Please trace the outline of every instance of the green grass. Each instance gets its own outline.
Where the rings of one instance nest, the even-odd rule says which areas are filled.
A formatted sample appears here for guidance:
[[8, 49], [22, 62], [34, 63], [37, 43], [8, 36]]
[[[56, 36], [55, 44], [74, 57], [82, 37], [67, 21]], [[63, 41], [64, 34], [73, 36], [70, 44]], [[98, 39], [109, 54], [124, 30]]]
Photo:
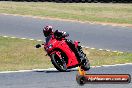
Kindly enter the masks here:
[[106, 65], [119, 64], [128, 63], [132, 63], [132, 53], [128, 53], [124, 52], [125, 53], [115, 52], [109, 52], [105, 51], [93, 50], [87, 49], [89, 50], [85, 49], [84, 50], [85, 54], [86, 53], [90, 60], [91, 65], [95, 66]]
[[44, 17], [58, 18], [65, 19], [75, 20], [82, 21], [99, 22], [113, 23], [126, 24], [132, 24], [132, 4], [112, 4], [94, 3], [60, 3], [38, 2], [0, 2], [0, 13], [18, 14], [25, 15], [30, 15]]
[[48, 57], [45, 56], [46, 53], [45, 52], [44, 53], [42, 48], [40, 49], [36, 49], [34, 46], [39, 43], [41, 42], [33, 41], [26, 40], [16, 39], [4, 38], [0, 37], [0, 68], [1, 72], [3, 70], [14, 70], [25, 69], [46, 68], [52, 67], [52, 63], [51, 65], [50, 62], [48, 58]]
[[[50, 58], [47, 56], [45, 56], [46, 52], [42, 49], [44, 48], [36, 49], [34, 46], [39, 43], [41, 44], [42, 42], [28, 40], [24, 40], [16, 38], [15, 39], [0, 37], [0, 71], [15, 70], [35, 69], [40, 68], [40, 69], [53, 67], [53, 66], [50, 61]], [[86, 53], [89, 58], [91, 65], [97, 66], [98, 65], [114, 64], [127, 63], [132, 63], [132, 53], [122, 53], [124, 54], [118, 53], [110, 52], [94, 50], [87, 49], [83, 48], [84, 52]]]

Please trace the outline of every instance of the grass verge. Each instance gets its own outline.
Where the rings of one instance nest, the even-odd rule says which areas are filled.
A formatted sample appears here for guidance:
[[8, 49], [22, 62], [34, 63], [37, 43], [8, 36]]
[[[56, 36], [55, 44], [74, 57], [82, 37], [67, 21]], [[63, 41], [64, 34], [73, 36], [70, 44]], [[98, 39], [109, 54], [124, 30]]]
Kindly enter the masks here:
[[[48, 56], [45, 56], [46, 52], [43, 51], [43, 48], [37, 49], [34, 46], [39, 43], [43, 43], [41, 42], [28, 40], [24, 40], [16, 38], [15, 39], [0, 37], [0, 71], [15, 70], [37, 69], [38, 68], [42, 69], [47, 68], [53, 67]], [[85, 49], [83, 49], [86, 54], [89, 58], [91, 65], [97, 66], [100, 65], [113, 64], [128, 63], [132, 63], [132, 53], [125, 53], [121, 54], [121, 53], [108, 52], [104, 51], [92, 50], [84, 48]]]
[[29, 15], [44, 17], [59, 18], [63, 19], [67, 19], [81, 21], [99, 22], [110, 23], [128, 24], [132, 24], [132, 4], [115, 4], [109, 3], [111, 4], [95, 3], [61, 3], [37, 2], [0, 2], [0, 13], [14, 14]]

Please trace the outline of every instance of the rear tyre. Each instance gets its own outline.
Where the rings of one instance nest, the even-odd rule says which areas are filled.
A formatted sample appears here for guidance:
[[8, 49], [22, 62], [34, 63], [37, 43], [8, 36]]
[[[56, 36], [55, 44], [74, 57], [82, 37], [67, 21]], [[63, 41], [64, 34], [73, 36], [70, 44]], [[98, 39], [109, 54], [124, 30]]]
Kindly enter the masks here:
[[81, 46], [78, 46], [78, 50], [79, 50], [83, 59], [81, 61], [81, 68], [86, 71], [90, 69], [90, 64], [88, 58], [87, 58], [85, 53], [83, 51]]
[[83, 71], [88, 71], [90, 68], [90, 64], [88, 59], [87, 58], [85, 59], [81, 62], [81, 69], [85, 70]]
[[58, 71], [62, 72], [66, 72], [67, 71], [66, 62], [65, 63], [64, 59], [60, 59], [58, 55], [56, 54], [52, 54], [51, 57], [51, 61], [54, 66]]

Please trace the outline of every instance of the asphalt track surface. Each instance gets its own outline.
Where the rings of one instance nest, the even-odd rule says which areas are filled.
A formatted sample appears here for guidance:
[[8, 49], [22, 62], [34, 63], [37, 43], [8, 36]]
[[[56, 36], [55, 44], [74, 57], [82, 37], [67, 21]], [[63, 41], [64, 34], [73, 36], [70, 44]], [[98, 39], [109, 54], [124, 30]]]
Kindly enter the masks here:
[[37, 19], [29, 17], [13, 16], [8, 15], [4, 15], [0, 14], [0, 35], [13, 36], [22, 38], [23, 37], [28, 38], [39, 39], [44, 40], [43, 33], [42, 35], [42, 30], [43, 26], [47, 25], [51, 25], [56, 29], [62, 30], [68, 32], [70, 35], [70, 39], [75, 40], [77, 40], [81, 42], [81, 46], [82, 45], [90, 47], [93, 47], [98, 49], [102, 48], [103, 49], [108, 49], [112, 50], [132, 52], [132, 28], [126, 27], [117, 27], [105, 25], [106, 26], [96, 24], [92, 24], [75, 22], [61, 21], [55, 20]]
[[[132, 88], [132, 82], [128, 84], [86, 84], [83, 86], [78, 85], [76, 81], [76, 74], [79, 72], [75, 71], [67, 72], [49, 71], [34, 72], [36, 71], [32, 72], [28, 72], [14, 73], [0, 73], [0, 88]], [[116, 66], [104, 67], [93, 68], [86, 73], [93, 74], [128, 74], [132, 75], [132, 65], [124, 65], [120, 66]]]
[[[91, 47], [109, 49], [113, 50], [128, 51], [132, 52], [132, 46], [131, 48], [132, 42], [132, 32], [131, 28], [123, 27], [101, 26], [103, 25], [81, 23], [75, 22], [68, 22], [53, 20], [47, 20], [35, 19], [28, 17], [14, 16], [10, 16], [0, 15], [0, 35], [2, 35], [13, 36], [22, 38], [23, 37], [27, 38], [40, 39], [44, 39], [43, 35], [42, 34], [42, 27], [45, 25], [53, 25], [55, 29], [62, 29], [65, 31], [69, 32], [71, 40], [72, 39], [81, 41], [83, 45]], [[52, 71], [45, 71], [37, 72], [33, 71], [33, 72], [10, 73], [0, 73], [0, 88], [132, 88], [132, 83], [126, 84], [86, 84], [83, 86], [79, 86], [76, 82], [75, 78], [76, 78], [77, 71], [64, 72]], [[105, 67], [91, 68], [89, 72], [87, 73], [92, 74], [111, 74], [109, 73], [116, 74], [128, 74], [132, 75], [132, 65], [123, 65], [121, 66], [115, 66]]]

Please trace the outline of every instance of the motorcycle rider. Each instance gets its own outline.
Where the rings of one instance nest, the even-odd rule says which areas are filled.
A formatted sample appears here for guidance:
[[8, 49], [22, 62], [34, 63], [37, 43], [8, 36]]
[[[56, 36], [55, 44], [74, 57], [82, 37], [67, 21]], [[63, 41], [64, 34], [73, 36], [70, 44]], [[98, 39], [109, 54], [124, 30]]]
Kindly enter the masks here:
[[[53, 32], [53, 27], [48, 25], [49, 26], [45, 26], [43, 29], [43, 33], [46, 38], [45, 37], [46, 43], [48, 43], [52, 35], [54, 35], [56, 39], [59, 39], [64, 38], [69, 36], [69, 34], [68, 33], [63, 31], [57, 30]], [[68, 45], [72, 50], [75, 54], [78, 59], [80, 60], [80, 58], [82, 63], [83, 58], [81, 54], [75, 46], [74, 42], [72, 40], [66, 39], [66, 42]]]

